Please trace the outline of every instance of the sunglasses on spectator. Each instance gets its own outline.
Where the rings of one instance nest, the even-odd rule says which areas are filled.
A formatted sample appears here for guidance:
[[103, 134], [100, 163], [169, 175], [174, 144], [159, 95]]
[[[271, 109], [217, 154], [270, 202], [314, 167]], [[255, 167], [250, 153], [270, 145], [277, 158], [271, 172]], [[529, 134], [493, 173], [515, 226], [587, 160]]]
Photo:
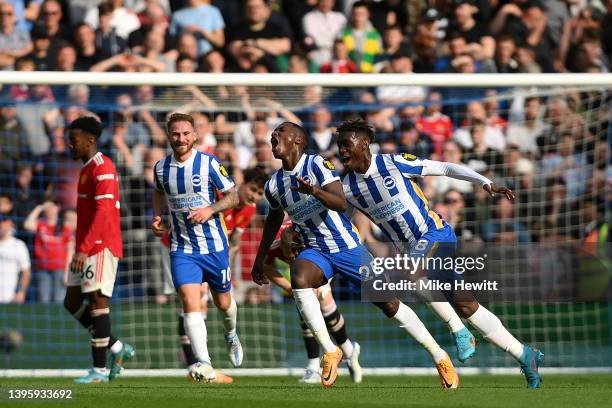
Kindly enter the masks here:
[[50, 16], [57, 15], [61, 12], [60, 11], [56, 11], [52, 10], [53, 11], [43, 11], [42, 14], [46, 16]]
[[448, 198], [444, 199], [444, 204], [453, 204], [463, 201], [459, 198]]

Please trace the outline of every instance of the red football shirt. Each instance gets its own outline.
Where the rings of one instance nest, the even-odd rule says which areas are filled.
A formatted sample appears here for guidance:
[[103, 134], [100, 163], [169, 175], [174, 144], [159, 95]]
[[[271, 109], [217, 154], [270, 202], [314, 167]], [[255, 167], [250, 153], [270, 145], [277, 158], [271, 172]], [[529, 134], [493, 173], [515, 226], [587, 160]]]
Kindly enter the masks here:
[[81, 171], [78, 184], [76, 250], [90, 255], [96, 254], [107, 247], [114, 256], [121, 258], [123, 254], [120, 221], [119, 184], [116, 169], [110, 158], [98, 152], [89, 160], [85, 163]]
[[237, 228], [246, 229], [249, 225], [256, 211], [256, 204], [251, 204], [249, 205], [245, 205], [243, 208], [239, 209], [234, 208], [226, 210], [224, 213], [224, 220], [228, 235], [229, 235]]
[[46, 221], [41, 219], [38, 222], [36, 230], [34, 245], [35, 265], [38, 270], [47, 270], [52, 271], [65, 269], [67, 262], [67, 253], [69, 244], [73, 239], [73, 235], [71, 229], [65, 225], [58, 233], [55, 225], [48, 224]]
[[441, 156], [443, 143], [452, 138], [453, 124], [449, 117], [443, 114], [437, 114], [439, 115], [423, 117], [418, 120], [417, 125], [418, 130], [428, 134], [434, 145], [434, 152], [439, 156]]

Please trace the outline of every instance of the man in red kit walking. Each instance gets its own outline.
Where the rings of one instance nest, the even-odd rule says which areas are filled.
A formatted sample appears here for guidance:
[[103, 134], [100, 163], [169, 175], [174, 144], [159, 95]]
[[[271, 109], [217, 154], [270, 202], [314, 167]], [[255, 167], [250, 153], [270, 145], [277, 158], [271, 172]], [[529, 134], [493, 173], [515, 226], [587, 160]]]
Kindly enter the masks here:
[[[77, 224], [75, 253], [71, 261], [64, 306], [82, 325], [90, 331], [92, 339], [93, 368], [84, 377], [76, 379], [76, 383], [85, 384], [106, 382], [119, 374], [125, 361], [133, 357], [134, 353], [133, 347], [113, 337], [111, 333], [109, 299], [112, 295], [117, 269], [118, 260], [123, 256], [120, 223], [120, 209], [118, 175], [115, 166], [108, 157], [97, 151], [96, 142], [102, 131], [101, 123], [93, 117], [81, 117], [72, 122], [69, 127], [69, 146], [74, 160], [82, 160], [84, 164], [78, 181]], [[106, 367], [106, 349], [110, 349], [112, 355], [110, 373]]]

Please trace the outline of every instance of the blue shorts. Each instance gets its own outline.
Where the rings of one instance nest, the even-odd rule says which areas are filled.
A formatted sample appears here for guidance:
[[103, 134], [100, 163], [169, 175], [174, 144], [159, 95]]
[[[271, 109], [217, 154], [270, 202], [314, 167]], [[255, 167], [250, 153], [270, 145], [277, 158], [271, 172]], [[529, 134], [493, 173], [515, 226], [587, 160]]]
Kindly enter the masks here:
[[362, 274], [366, 273], [363, 268], [369, 266], [372, 260], [372, 256], [364, 246], [358, 245], [357, 247], [349, 250], [344, 250], [334, 253], [325, 253], [318, 250], [308, 248], [302, 251], [295, 259], [305, 259], [317, 265], [322, 271], [329, 281], [335, 274], [339, 274], [348, 281], [350, 285], [360, 287], [363, 280]]
[[206, 254], [190, 254], [174, 252], [170, 254], [170, 258], [171, 272], [174, 285], [177, 289], [181, 286], [187, 284], [200, 284], [206, 281], [212, 290], [218, 293], [224, 293], [231, 290], [231, 273], [229, 265], [229, 254], [227, 250]]
[[[451, 227], [446, 223], [443, 229], [428, 232], [422, 236], [411, 250], [410, 257], [417, 258], [436, 258], [440, 260], [447, 260], [454, 257], [457, 249], [457, 238]], [[436, 280], [444, 282], [451, 282], [463, 280], [462, 274], [457, 274], [451, 262], [430, 262], [427, 271], [427, 277], [431, 280]]]

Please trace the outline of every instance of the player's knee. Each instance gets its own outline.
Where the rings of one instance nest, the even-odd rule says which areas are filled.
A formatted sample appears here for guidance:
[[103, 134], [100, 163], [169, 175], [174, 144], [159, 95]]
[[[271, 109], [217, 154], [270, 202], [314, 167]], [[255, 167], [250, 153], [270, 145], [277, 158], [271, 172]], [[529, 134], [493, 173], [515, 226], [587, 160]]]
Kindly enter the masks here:
[[74, 315], [78, 310], [80, 306], [81, 305], [76, 304], [76, 302], [68, 296], [67, 295], [64, 299], [63, 304], [64, 308], [71, 314]]
[[396, 315], [399, 308], [399, 299], [395, 299], [387, 302], [374, 302], [374, 304], [378, 307], [384, 312], [387, 317], [391, 318]]
[[302, 289], [311, 288], [312, 286], [309, 279], [305, 276], [302, 274], [292, 274], [291, 279], [291, 287], [294, 289]]
[[456, 302], [455, 307], [459, 315], [463, 318], [467, 318], [471, 316], [478, 308], [478, 302], [474, 301], [469, 301], [465, 302]]

